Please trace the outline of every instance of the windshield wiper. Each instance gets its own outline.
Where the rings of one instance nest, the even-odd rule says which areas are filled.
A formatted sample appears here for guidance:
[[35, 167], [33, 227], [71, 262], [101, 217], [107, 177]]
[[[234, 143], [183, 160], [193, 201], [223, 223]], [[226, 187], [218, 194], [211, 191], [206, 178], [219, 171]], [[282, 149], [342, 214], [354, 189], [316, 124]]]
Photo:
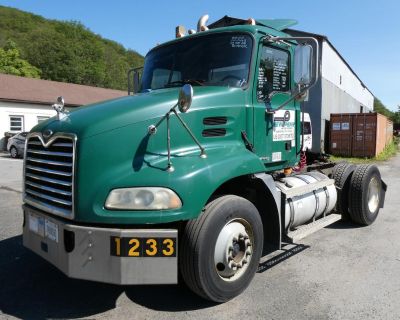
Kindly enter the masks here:
[[205, 80], [201, 79], [186, 79], [182, 80], [172, 81], [164, 85], [164, 87], [172, 87], [177, 85], [181, 85], [188, 84], [195, 85], [204, 86], [204, 84]]

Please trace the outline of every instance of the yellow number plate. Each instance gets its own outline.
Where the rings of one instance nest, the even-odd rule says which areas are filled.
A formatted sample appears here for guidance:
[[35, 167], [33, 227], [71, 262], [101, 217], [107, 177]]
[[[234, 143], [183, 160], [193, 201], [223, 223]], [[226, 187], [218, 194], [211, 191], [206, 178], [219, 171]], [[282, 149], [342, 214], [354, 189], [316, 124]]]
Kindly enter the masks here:
[[157, 237], [151, 238], [140, 238], [120, 237], [116, 237], [112, 236], [110, 239], [110, 253], [112, 256], [125, 257], [176, 257], [176, 238], [161, 238]]

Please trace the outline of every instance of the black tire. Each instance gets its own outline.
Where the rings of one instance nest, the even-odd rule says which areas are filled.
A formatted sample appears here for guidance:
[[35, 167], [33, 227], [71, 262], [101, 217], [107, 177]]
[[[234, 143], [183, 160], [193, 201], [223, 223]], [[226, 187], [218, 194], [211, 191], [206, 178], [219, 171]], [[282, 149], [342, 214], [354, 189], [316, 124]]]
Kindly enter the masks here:
[[332, 176], [335, 181], [335, 185], [338, 187], [337, 192], [337, 196], [336, 209], [337, 213], [341, 214], [342, 218], [346, 220], [350, 218], [349, 211], [349, 193], [351, 177], [354, 171], [356, 166], [352, 164], [345, 162], [341, 162], [336, 165], [333, 170]]
[[[235, 297], [245, 290], [253, 278], [257, 269], [262, 252], [263, 238], [263, 225], [258, 211], [254, 205], [246, 199], [232, 195], [226, 195], [218, 198], [210, 202], [205, 208], [200, 216], [196, 219], [189, 221], [186, 226], [181, 241], [182, 245], [180, 255], [180, 268], [183, 279], [189, 288], [198, 295], [208, 300], [219, 303], [227, 301]], [[216, 244], [221, 230], [231, 222], [236, 220], [245, 222], [249, 225], [246, 229], [252, 236], [252, 254], [247, 266], [236, 280], [228, 281], [224, 280], [218, 272], [214, 257]]]
[[[371, 225], [376, 219], [379, 211], [382, 194], [382, 183], [380, 173], [378, 169], [375, 165], [358, 165], [353, 173], [350, 184], [349, 197], [349, 212], [352, 221], [361, 225]], [[376, 184], [376, 188], [378, 191], [378, 199], [376, 206], [373, 202], [372, 209], [369, 205], [369, 188], [371, 183]]]
[[10, 149], [10, 154], [12, 158], [18, 158], [18, 151], [16, 147], [12, 146]]

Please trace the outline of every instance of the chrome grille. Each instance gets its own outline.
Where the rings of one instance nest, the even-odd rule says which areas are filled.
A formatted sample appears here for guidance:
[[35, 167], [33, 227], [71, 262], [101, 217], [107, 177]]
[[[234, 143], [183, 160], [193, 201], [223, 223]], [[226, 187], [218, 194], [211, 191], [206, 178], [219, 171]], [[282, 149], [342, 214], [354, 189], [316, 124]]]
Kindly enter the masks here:
[[72, 219], [74, 216], [74, 172], [75, 148], [76, 139], [74, 135], [57, 133], [46, 142], [39, 133], [31, 133], [27, 138], [24, 163], [24, 201], [29, 204], [44, 211]]

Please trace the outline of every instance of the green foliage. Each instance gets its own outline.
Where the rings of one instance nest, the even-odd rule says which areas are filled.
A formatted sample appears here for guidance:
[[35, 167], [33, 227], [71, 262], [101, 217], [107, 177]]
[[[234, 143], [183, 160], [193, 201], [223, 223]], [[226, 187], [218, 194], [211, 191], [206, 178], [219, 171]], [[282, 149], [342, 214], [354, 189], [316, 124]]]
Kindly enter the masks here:
[[374, 111], [384, 115], [390, 118], [393, 116], [393, 112], [392, 112], [384, 106], [382, 102], [377, 98], [375, 96], [374, 101]]
[[383, 161], [387, 160], [395, 155], [397, 155], [396, 154], [398, 150], [398, 144], [399, 142], [397, 137], [394, 137], [392, 141], [387, 145], [386, 146], [382, 152], [375, 157], [376, 160], [379, 161]]
[[21, 52], [21, 57], [41, 70], [41, 78], [52, 80], [124, 90], [127, 88], [127, 70], [143, 65], [143, 57], [135, 51], [126, 49], [121, 45], [113, 41], [105, 39], [89, 30], [79, 22], [74, 21], [64, 22], [45, 19], [39, 16], [11, 8], [0, 6], [0, 47], [4, 46], [8, 39], [12, 39]]
[[399, 104], [398, 109], [396, 112], [395, 111], [392, 117], [391, 116], [391, 120], [392, 120], [394, 124], [400, 125], [400, 106]]
[[27, 61], [20, 58], [20, 53], [16, 46], [16, 44], [12, 41], [8, 41], [4, 48], [0, 48], [0, 73], [2, 73], [20, 76], [34, 78], [40, 78], [41, 71], [37, 68], [33, 66]]
[[393, 112], [386, 108], [381, 101], [377, 98], [375, 98], [374, 101], [374, 111], [384, 115], [394, 122], [394, 124], [400, 124], [400, 106], [398, 106], [398, 110], [395, 112]]

